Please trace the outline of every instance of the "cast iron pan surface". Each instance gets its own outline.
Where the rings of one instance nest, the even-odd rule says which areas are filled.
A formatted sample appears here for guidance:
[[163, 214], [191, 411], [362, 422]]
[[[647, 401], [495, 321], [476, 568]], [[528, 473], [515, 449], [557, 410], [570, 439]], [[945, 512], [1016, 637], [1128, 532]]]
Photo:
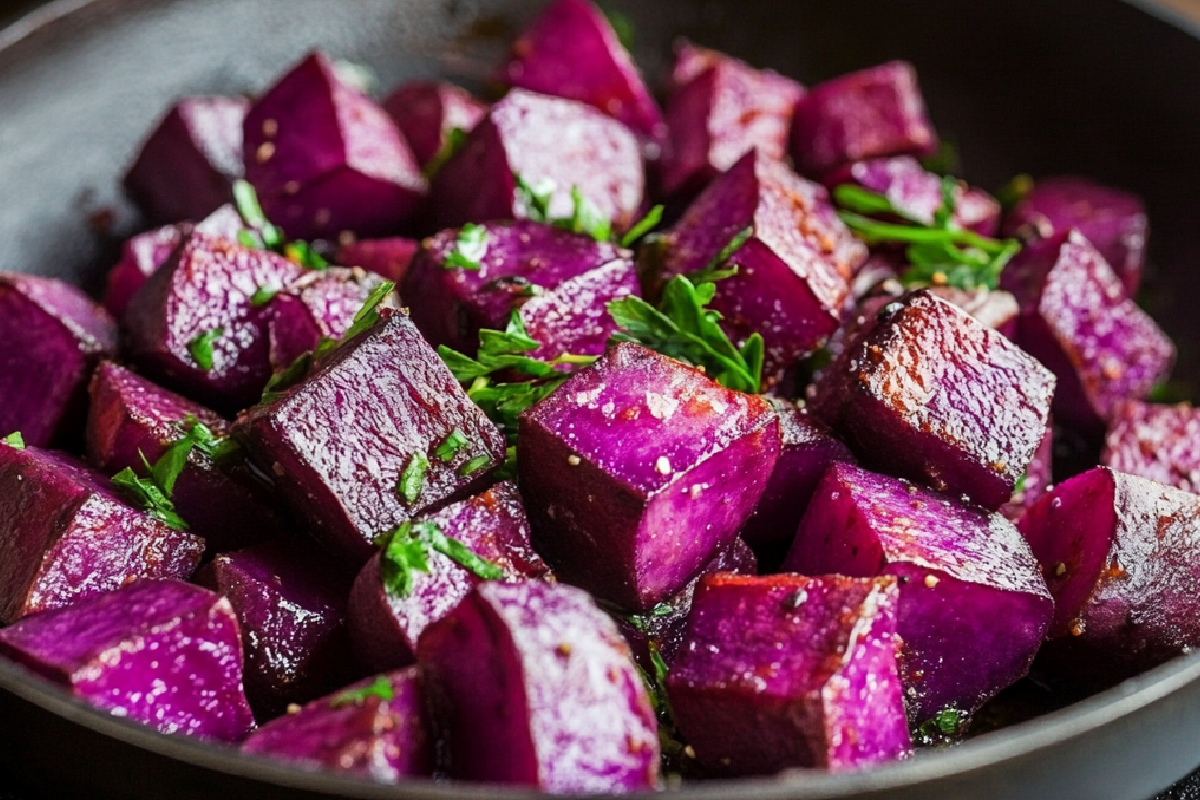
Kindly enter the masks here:
[[[1016, 173], [1078, 172], [1141, 193], [1153, 225], [1147, 293], [1141, 300], [1180, 345], [1179, 377], [1200, 378], [1200, 333], [1195, 312], [1200, 280], [1200, 45], [1196, 31], [1119, 0], [647, 0], [612, 0], [637, 25], [637, 58], [650, 77], [662, 73], [673, 36], [683, 35], [810, 83], [894, 57], [914, 61], [938, 128], [958, 145], [969, 181], [994, 188]], [[371, 65], [384, 89], [404, 78], [443, 75], [478, 86], [512, 34], [541, 4], [532, 0], [57, 0], [0, 33], [0, 267], [58, 276], [96, 288], [121, 239], [139, 228], [137, 214], [119, 197], [119, 176], [149, 129], [177, 95], [256, 92], [306, 50], [319, 45], [335, 56]], [[677, 793], [686, 798], [745, 800], [841, 798], [952, 800], [1142, 800], [1167, 787], [1200, 763], [1200, 654], [1192, 654], [1076, 705], [906, 762], [858, 774], [794, 774], [774, 779], [690, 785]], [[389, 787], [289, 768], [188, 739], [169, 737], [93, 710], [9, 663], [0, 661], [0, 776], [25, 784], [30, 796], [106, 798], [488, 798], [531, 795], [489, 787], [419, 782]]]

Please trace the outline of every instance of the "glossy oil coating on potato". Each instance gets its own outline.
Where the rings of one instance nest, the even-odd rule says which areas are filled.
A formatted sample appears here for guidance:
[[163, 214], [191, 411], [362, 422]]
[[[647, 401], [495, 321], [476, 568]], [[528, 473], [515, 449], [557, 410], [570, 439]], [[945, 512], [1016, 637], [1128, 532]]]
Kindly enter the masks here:
[[418, 241], [402, 237], [388, 237], [376, 239], [363, 239], [341, 245], [334, 256], [334, 262], [349, 267], [360, 267], [374, 273], [398, 285], [402, 283], [410, 265], [420, 246]]
[[380, 276], [362, 269], [330, 267], [324, 270], [306, 272], [273, 297], [265, 307], [270, 345], [270, 362], [274, 371], [284, 370], [302, 355], [315, 350], [323, 339], [339, 340], [344, 336], [366, 300], [384, 281]]
[[1107, 432], [1101, 463], [1115, 470], [1146, 478], [1193, 493], [1200, 493], [1200, 412], [1189, 404], [1167, 405], [1127, 401], [1116, 407]]

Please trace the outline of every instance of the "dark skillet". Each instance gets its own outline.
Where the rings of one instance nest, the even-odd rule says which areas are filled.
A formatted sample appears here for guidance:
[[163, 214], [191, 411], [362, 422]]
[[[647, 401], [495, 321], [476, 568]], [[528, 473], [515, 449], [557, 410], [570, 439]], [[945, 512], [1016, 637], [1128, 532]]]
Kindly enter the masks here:
[[[809, 82], [895, 57], [914, 61], [939, 129], [958, 143], [970, 181], [995, 187], [1015, 173], [1078, 172], [1143, 194], [1153, 226], [1146, 305], [1180, 345], [1180, 376], [1193, 381], [1200, 372], [1200, 47], [1196, 32], [1116, 0], [689, 0], [614, 2], [637, 23], [639, 60], [650, 75], [658, 74], [673, 36], [684, 35]], [[139, 225], [117, 194], [118, 176], [144, 134], [173, 98], [184, 93], [253, 91], [314, 44], [375, 68], [384, 88], [404, 77], [442, 73], [470, 81], [483, 75], [509, 34], [539, 4], [533, 0], [59, 0], [0, 34], [0, 267], [68, 277], [93, 287], [113, 258], [114, 243]], [[1193, 654], [1074, 706], [913, 761], [857, 775], [813, 774], [750, 782], [696, 785], [680, 793], [688, 798], [855, 798], [1140, 800], [1167, 786], [1200, 763], [1200, 655]], [[0, 777], [27, 782], [37, 796], [190, 798], [361, 797], [429, 798], [525, 796], [491, 788], [422, 783], [385, 787], [290, 769], [184, 739], [166, 737], [89, 709], [6, 662], [0, 665]]]

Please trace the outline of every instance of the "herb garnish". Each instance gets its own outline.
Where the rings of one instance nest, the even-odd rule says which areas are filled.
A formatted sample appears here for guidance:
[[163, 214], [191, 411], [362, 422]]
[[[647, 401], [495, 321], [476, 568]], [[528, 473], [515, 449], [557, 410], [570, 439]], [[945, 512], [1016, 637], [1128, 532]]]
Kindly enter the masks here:
[[458, 127], [452, 127], [446, 136], [446, 140], [422, 170], [423, 175], [427, 181], [432, 179], [450, 159], [460, 151], [467, 141], [467, 132]]
[[139, 449], [139, 454], [148, 474], [146, 478], [140, 477], [128, 466], [111, 478], [114, 486], [134, 505], [173, 529], [184, 532], [189, 526], [178, 514], [170, 497], [177, 479], [186, 461], [186, 451], [180, 459], [179, 452], [168, 449], [155, 465], [150, 465], [144, 454]]
[[956, 174], [960, 171], [961, 163], [957, 147], [953, 142], [947, 139], [942, 139], [937, 149], [931, 154], [920, 159], [920, 163], [923, 169], [941, 176]]
[[633, 225], [621, 238], [619, 242], [621, 247], [628, 248], [648, 233], [661, 222], [664, 209], [663, 205], [654, 205], [644, 217]]
[[650, 675], [635, 662], [635, 666], [645, 686], [658, 723], [658, 733], [663, 760], [678, 764], [690, 755], [680, 740], [673, 711], [666, 689], [668, 669], [655, 642], [651, 641], [647, 644], [654, 675]]
[[612, 238], [611, 221], [600, 212], [591, 201], [585, 198], [577, 185], [571, 188], [570, 194], [572, 201], [572, 213], [569, 217], [552, 219], [551, 222], [555, 227], [575, 233], [587, 234], [599, 242], [609, 242]]
[[439, 459], [443, 461], [451, 461], [468, 442], [467, 438], [463, 432], [456, 428], [449, 433], [446, 438], [437, 448], [435, 452]]
[[572, 213], [566, 217], [553, 217], [550, 212], [550, 205], [556, 186], [552, 179], [543, 179], [535, 186], [531, 186], [520, 174], [514, 173], [515, 197], [523, 208], [525, 217], [533, 221], [552, 225], [560, 229], [588, 235], [599, 242], [614, 242], [623, 247], [629, 247], [661, 222], [663, 209], [661, 205], [654, 206], [622, 236], [618, 239], [614, 234], [610, 220], [585, 196], [577, 185], [571, 187]]
[[917, 744], [928, 745], [947, 740], [961, 733], [969, 720], [969, 713], [948, 706], [939, 711], [930, 719], [922, 723], [917, 729], [915, 739]]
[[15, 449], [22, 450], [26, 447], [23, 437], [20, 431], [16, 431], [3, 438], [2, 443]]
[[329, 268], [329, 262], [316, 251], [310, 243], [300, 240], [296, 240], [284, 245], [282, 253], [288, 260], [307, 269], [318, 271], [323, 271]]
[[429, 466], [429, 459], [421, 450], [413, 453], [408, 463], [400, 475], [396, 490], [398, 495], [405, 500], [408, 505], [414, 504], [420, 496], [424, 488], [426, 476]]
[[486, 254], [489, 236], [487, 229], [482, 225], [468, 223], [461, 228], [458, 234], [455, 247], [447, 254], [442, 268], [448, 269], [459, 268], [477, 272], [481, 268], [480, 261]]
[[179, 427], [185, 435], [170, 447], [183, 449], [186, 444], [188, 451], [193, 448], [207, 456], [218, 464], [225, 462], [240, 452], [240, 448], [231, 437], [217, 437], [210, 428], [191, 414], [187, 414]]
[[376, 677], [372, 683], [364, 687], [344, 691], [334, 696], [330, 701], [330, 705], [333, 709], [351, 705], [359, 705], [371, 697], [378, 697], [383, 701], [391, 701], [394, 697], [394, 688], [389, 678], [385, 674]]
[[635, 29], [630, 19], [623, 14], [610, 8], [602, 7], [601, 10], [612, 28], [619, 42], [626, 51], [632, 52]]
[[259, 286], [252, 296], [250, 301], [253, 306], [260, 307], [268, 303], [277, 295], [279, 290], [266, 286]]
[[739, 265], [729, 263], [733, 256], [750, 238], [753, 234], [753, 226], [748, 226], [736, 234], [732, 238], [705, 267], [699, 270], [686, 275], [693, 284], [708, 283], [714, 283], [737, 274]]
[[514, 173], [514, 192], [515, 198], [523, 207], [524, 216], [533, 221], [547, 224], [551, 222], [549, 207], [556, 185], [552, 179], [544, 178], [535, 186], [529, 185], [520, 173]]
[[467, 477], [483, 468], [490, 462], [491, 458], [488, 454], [481, 454], [465, 462], [458, 470], [459, 475], [463, 477]]
[[1025, 491], [1028, 478], [1028, 472], [1026, 469], [1015, 483], [1013, 491], [1013, 496], [1017, 495]]
[[377, 538], [375, 543], [381, 547], [381, 575], [387, 592], [399, 597], [408, 597], [414, 588], [416, 572], [429, 572], [428, 557], [430, 551], [441, 553], [479, 578], [486, 580], [496, 580], [504, 577], [504, 570], [499, 564], [479, 556], [461, 542], [445, 535], [437, 525], [429, 522], [415, 522], [410, 521], [402, 524], [396, 529]]
[[995, 196], [1001, 205], [1002, 210], [1007, 212], [1017, 205], [1027, 195], [1033, 190], [1035, 184], [1033, 178], [1028, 174], [1022, 173], [1015, 176], [1007, 183], [995, 192]]
[[304, 268], [316, 270], [326, 270], [330, 264], [313, 247], [310, 243], [299, 240], [288, 242], [282, 230], [268, 220], [258, 199], [254, 186], [244, 179], [236, 179], [232, 187], [234, 204], [246, 227], [238, 232], [237, 237], [239, 243], [246, 247], [278, 253]]
[[213, 345], [224, 333], [223, 326], [197, 334], [187, 345], [187, 349], [198, 366], [205, 371], [210, 371], [213, 367]]

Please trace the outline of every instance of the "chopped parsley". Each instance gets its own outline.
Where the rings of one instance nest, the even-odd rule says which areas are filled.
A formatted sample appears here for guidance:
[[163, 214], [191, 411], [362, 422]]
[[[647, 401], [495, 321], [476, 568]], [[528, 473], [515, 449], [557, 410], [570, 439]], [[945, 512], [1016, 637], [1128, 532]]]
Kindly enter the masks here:
[[429, 465], [428, 457], [423, 452], [417, 451], [412, 456], [400, 476], [397, 486], [397, 494], [411, 506], [418, 500], [424, 488]]
[[1033, 178], [1028, 174], [1023, 173], [1015, 176], [1007, 183], [995, 192], [996, 199], [1000, 202], [1002, 210], [1007, 212], [1017, 205], [1027, 195], [1033, 190], [1035, 183]]
[[16, 431], [3, 438], [3, 443], [8, 446], [22, 451], [26, 446], [21, 433], [22, 432]]
[[957, 146], [951, 141], [943, 138], [934, 152], [920, 160], [921, 167], [929, 172], [942, 176], [957, 174], [960, 170], [961, 164]]
[[280, 228], [269, 221], [258, 199], [254, 186], [244, 179], [237, 179], [233, 183], [234, 204], [246, 227], [238, 232], [237, 239], [240, 244], [246, 247], [274, 252], [307, 269], [326, 270], [330, 264], [315, 249], [311, 243], [299, 240], [289, 242]]
[[732, 238], [703, 269], [687, 274], [688, 279], [694, 284], [707, 283], [714, 283], [737, 274], [739, 266], [730, 263], [733, 256], [753, 235], [753, 226], [748, 226], [736, 234]]
[[548, 223], [552, 222], [549, 209], [551, 200], [556, 187], [553, 180], [544, 177], [536, 186], [531, 186], [520, 174], [514, 173], [514, 195], [521, 207], [524, 217], [533, 221], [543, 223]]
[[277, 295], [279, 290], [266, 286], [259, 286], [251, 298], [251, 304], [256, 307], [260, 307], [268, 303]]
[[443, 144], [421, 171], [426, 180], [431, 180], [451, 158], [459, 152], [466, 143], [467, 139], [467, 132], [458, 127], [452, 127], [447, 133]]
[[149, 477], [140, 477], [128, 466], [112, 477], [112, 485], [132, 504], [173, 529], [184, 532], [189, 526], [178, 514], [170, 498], [175, 482], [183, 468], [186, 452], [181, 460], [177, 453], [169, 449], [154, 465], [150, 465], [143, 453], [138, 451]]
[[240, 453], [240, 448], [231, 437], [217, 437], [210, 428], [191, 414], [187, 414], [183, 422], [178, 425], [184, 436], [170, 447], [175, 448], [182, 448], [186, 445], [188, 449], [194, 448], [210, 458], [217, 464], [225, 463]]
[[447, 254], [443, 265], [445, 269], [459, 268], [471, 271], [478, 271], [481, 267], [480, 262], [487, 252], [489, 234], [485, 226], [472, 223], [468, 223], [461, 228], [457, 237], [455, 247]]
[[1028, 478], [1028, 470], [1019, 477], [1014, 486], [1013, 493], [1014, 496], [1019, 494], [1025, 491]]
[[627, 16], [611, 8], [601, 7], [602, 11], [618, 40], [624, 49], [631, 52], [633, 46], [635, 30], [633, 23]]
[[187, 348], [192, 357], [200, 368], [205, 371], [210, 371], [213, 367], [213, 345], [224, 333], [223, 326], [200, 333], [188, 343]]
[[366, 686], [355, 689], [346, 690], [334, 696], [330, 701], [330, 707], [337, 708], [352, 705], [360, 705], [371, 697], [377, 697], [384, 701], [394, 700], [394, 688], [389, 678], [385, 674], [376, 677], [372, 683]]
[[466, 477], [471, 475], [488, 465], [491, 459], [490, 455], [482, 454], [472, 458], [462, 465], [458, 471], [460, 476]]
[[552, 219], [551, 224], [560, 229], [588, 235], [599, 242], [609, 242], [612, 238], [612, 232], [611, 221], [600, 212], [591, 201], [585, 198], [577, 185], [571, 188], [570, 194], [572, 202], [572, 213], [569, 217]]
[[428, 561], [430, 551], [438, 552], [483, 580], [495, 580], [504, 577], [504, 570], [496, 563], [478, 555], [460, 541], [446, 536], [435, 523], [410, 521], [404, 523], [394, 530], [379, 537], [375, 543], [381, 547], [381, 574], [385, 589], [394, 596], [405, 597], [410, 595], [414, 587], [417, 572], [430, 572]]
[[465, 434], [460, 430], [456, 428], [449, 433], [446, 438], [437, 448], [435, 452], [439, 459], [443, 461], [452, 461], [455, 457], [467, 444], [468, 440]]
[[283, 248], [283, 255], [289, 260], [298, 265], [310, 270], [323, 271], [329, 268], [329, 262], [316, 251], [308, 242], [297, 240], [287, 243]]
[[663, 205], [654, 205], [644, 217], [633, 225], [621, 238], [619, 242], [620, 246], [627, 248], [631, 246], [651, 231], [661, 222], [664, 209]]
[[554, 217], [549, 210], [556, 186], [552, 179], [543, 179], [535, 186], [531, 186], [520, 174], [514, 173], [514, 194], [523, 216], [530, 220], [550, 225], [563, 230], [587, 235], [599, 242], [614, 242], [623, 247], [629, 247], [661, 222], [663, 211], [662, 205], [655, 205], [619, 239], [614, 234], [611, 222], [583, 193], [577, 184], [571, 187], [572, 213], [565, 217]]
[[930, 719], [922, 723], [917, 729], [914, 739], [918, 744], [929, 745], [950, 740], [964, 732], [970, 717], [968, 713], [948, 706], [939, 711]]

